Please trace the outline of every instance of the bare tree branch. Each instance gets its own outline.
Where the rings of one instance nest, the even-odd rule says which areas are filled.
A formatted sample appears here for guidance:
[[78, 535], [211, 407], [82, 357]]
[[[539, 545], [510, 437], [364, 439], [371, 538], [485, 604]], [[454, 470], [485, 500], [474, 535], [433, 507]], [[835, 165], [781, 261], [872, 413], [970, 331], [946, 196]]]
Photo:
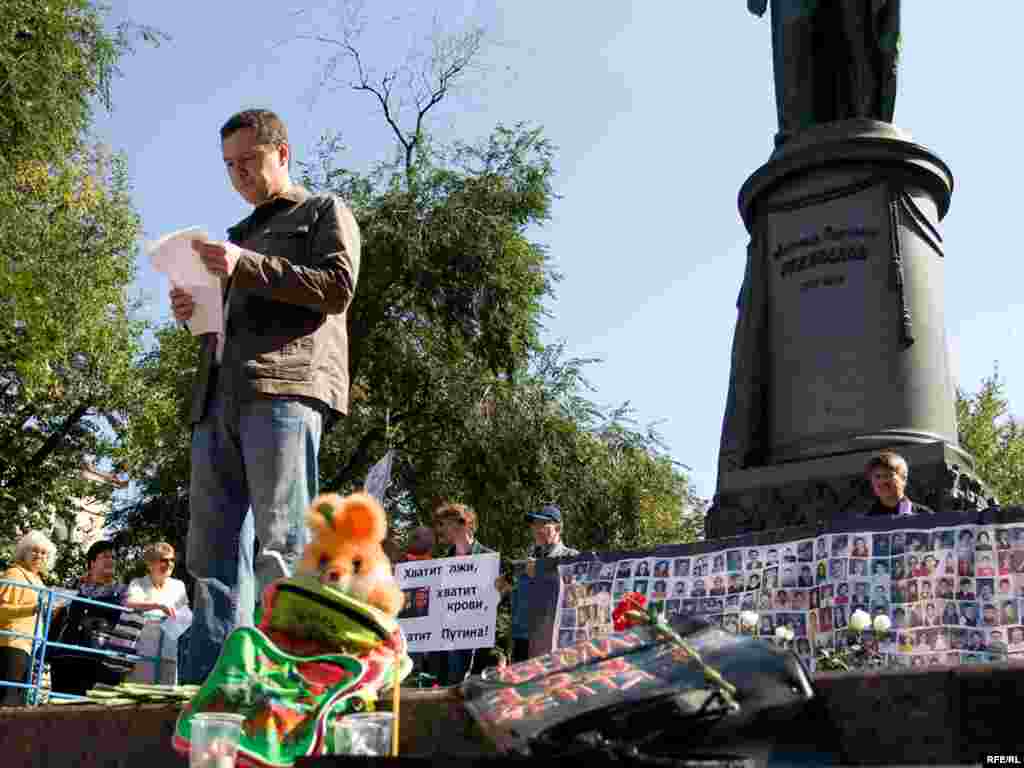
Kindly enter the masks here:
[[[298, 35], [292, 39], [306, 40], [338, 49], [325, 65], [320, 82], [321, 88], [338, 78], [337, 73], [342, 63], [349, 62], [354, 76], [346, 82], [352, 91], [368, 93], [377, 101], [386, 123], [402, 147], [404, 169], [408, 180], [412, 182], [417, 153], [423, 147], [425, 122], [430, 112], [448, 96], [459, 81], [465, 77], [482, 51], [485, 34], [482, 27], [475, 27], [460, 34], [445, 34], [438, 18], [434, 18], [430, 41], [430, 52], [424, 56], [415, 50], [411, 51], [405, 63], [376, 75], [367, 64], [357, 43], [366, 23], [361, 3], [353, 2], [345, 5], [345, 15], [339, 38], [317, 33]], [[413, 113], [408, 128], [402, 127], [405, 98], [409, 99]]]

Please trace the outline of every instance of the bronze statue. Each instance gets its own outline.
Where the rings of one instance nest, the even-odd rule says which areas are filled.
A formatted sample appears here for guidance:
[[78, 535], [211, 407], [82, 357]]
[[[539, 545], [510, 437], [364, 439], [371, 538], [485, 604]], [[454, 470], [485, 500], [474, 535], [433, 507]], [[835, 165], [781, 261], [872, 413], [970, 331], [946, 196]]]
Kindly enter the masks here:
[[[771, 0], [771, 15], [774, 75], [779, 127], [776, 143], [780, 145], [793, 135], [815, 124], [853, 118], [868, 118], [892, 123], [896, 92], [900, 34], [900, 0]], [[770, 0], [748, 0], [748, 9], [759, 17], [765, 13]]]

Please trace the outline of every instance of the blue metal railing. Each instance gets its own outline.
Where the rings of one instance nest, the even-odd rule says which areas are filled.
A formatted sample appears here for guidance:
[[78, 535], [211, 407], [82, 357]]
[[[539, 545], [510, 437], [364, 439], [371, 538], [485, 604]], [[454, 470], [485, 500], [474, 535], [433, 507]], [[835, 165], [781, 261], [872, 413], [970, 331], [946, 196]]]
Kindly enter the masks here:
[[[82, 655], [90, 654], [134, 663], [147, 662], [154, 664], [155, 678], [159, 682], [162, 662], [163, 638], [161, 633], [157, 656], [151, 657], [117, 651], [112, 651], [52, 641], [48, 637], [55, 608], [55, 599], [65, 606], [75, 602], [131, 613], [147, 613], [82, 597], [54, 588], [37, 586], [26, 582], [0, 579], [0, 585], [9, 585], [42, 593], [38, 599], [33, 635], [0, 629], [0, 635], [32, 640], [28, 682], [19, 682], [0, 679], [0, 688], [14, 687], [27, 690], [27, 704], [33, 706], [40, 703], [40, 691], [46, 659], [47, 649], [57, 648], [69, 650]], [[49, 698], [85, 701], [85, 697], [53, 691], [51, 686]]]

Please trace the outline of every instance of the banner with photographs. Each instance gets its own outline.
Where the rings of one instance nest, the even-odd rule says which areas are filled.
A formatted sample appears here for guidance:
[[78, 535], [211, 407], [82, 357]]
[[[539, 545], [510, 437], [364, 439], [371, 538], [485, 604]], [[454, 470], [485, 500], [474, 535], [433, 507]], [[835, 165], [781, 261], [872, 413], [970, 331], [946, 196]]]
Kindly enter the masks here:
[[699, 616], [729, 631], [739, 632], [739, 612], [752, 611], [759, 615], [757, 633], [772, 637], [777, 627], [788, 626], [794, 634], [793, 648], [813, 670], [815, 650], [843, 648], [848, 640], [848, 620], [856, 609], [889, 617], [892, 629], [879, 648], [892, 666], [926, 666], [999, 661], [1024, 652], [1024, 628], [1020, 619], [1024, 600], [1024, 522], [1001, 525], [965, 525], [924, 529], [834, 533], [766, 546], [739, 547], [670, 558], [651, 556], [606, 562], [580, 561], [558, 566], [560, 581], [552, 644], [561, 647], [612, 632], [611, 610], [627, 591], [642, 593], [664, 613]]
[[405, 599], [398, 621], [405, 635], [410, 651], [417, 652], [494, 647], [497, 606], [500, 598], [494, 585], [499, 573], [500, 556], [496, 553], [445, 558], [402, 563], [395, 566], [395, 575]]

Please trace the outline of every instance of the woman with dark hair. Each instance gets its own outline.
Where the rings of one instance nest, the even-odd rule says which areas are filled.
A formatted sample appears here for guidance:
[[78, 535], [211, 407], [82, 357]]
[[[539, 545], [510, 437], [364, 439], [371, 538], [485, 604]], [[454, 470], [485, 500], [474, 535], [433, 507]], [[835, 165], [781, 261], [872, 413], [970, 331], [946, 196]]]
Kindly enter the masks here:
[[[110, 541], [97, 541], [87, 551], [87, 572], [78, 585], [78, 596], [110, 605], [109, 609], [74, 601], [68, 607], [61, 642], [86, 647], [102, 646], [105, 650], [133, 654], [144, 623], [143, 615], [134, 612], [160, 611], [169, 616], [174, 616], [174, 608], [153, 601], [130, 599], [128, 586], [115, 581], [114, 543]], [[83, 695], [97, 683], [119, 684], [133, 668], [133, 662], [98, 655], [57, 649], [51, 661], [52, 689], [58, 692]]]

